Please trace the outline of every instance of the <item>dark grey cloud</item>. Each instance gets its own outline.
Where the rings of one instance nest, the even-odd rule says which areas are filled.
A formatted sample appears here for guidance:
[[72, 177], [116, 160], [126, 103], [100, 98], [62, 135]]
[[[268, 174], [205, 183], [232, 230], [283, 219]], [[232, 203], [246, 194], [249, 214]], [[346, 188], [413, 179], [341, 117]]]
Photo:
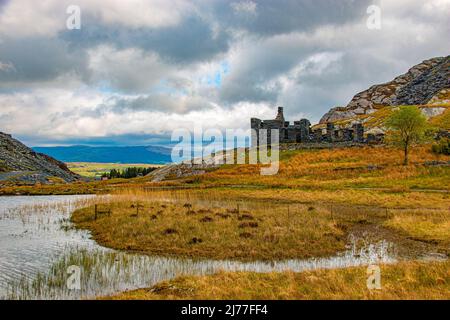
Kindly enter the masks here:
[[69, 30], [60, 33], [60, 38], [65, 40], [73, 47], [81, 47], [88, 48], [103, 44], [112, 45], [118, 49], [135, 48], [139, 48], [144, 50], [158, 53], [161, 59], [169, 63], [189, 63], [204, 62], [213, 59], [216, 55], [227, 52], [229, 48], [230, 36], [224, 29], [214, 30], [209, 22], [196, 14], [185, 19], [179, 25], [159, 28], [155, 29], [146, 27], [136, 28], [100, 24], [92, 18], [88, 17], [80, 30], [73, 32]]
[[[0, 83], [16, 84], [53, 80], [65, 74], [81, 79], [89, 85], [107, 84], [120, 91], [135, 93], [148, 91], [150, 85], [164, 76], [164, 69], [144, 70], [151, 73], [146, 77], [140, 76], [133, 70], [127, 73], [127, 68], [122, 68], [120, 63], [115, 66], [107, 66], [107, 71], [92, 79], [88, 64], [87, 50], [95, 48], [100, 45], [108, 45], [118, 50], [137, 48], [150, 52], [156, 52], [163, 63], [183, 66], [210, 61], [228, 52], [234, 37], [230, 29], [242, 28], [259, 36], [265, 37], [297, 31], [306, 32], [324, 24], [343, 23], [359, 18], [364, 14], [368, 1], [357, 1], [345, 0], [338, 3], [332, 0], [304, 1], [281, 0], [277, 1], [255, 1], [255, 12], [246, 17], [249, 13], [236, 11], [240, 3], [253, 3], [252, 0], [237, 1], [195, 2], [202, 10], [187, 16], [177, 25], [158, 28], [141, 27], [134, 28], [116, 24], [105, 24], [89, 12], [83, 12], [82, 30], [63, 30], [54, 38], [37, 37], [5, 39], [0, 45], [0, 62], [11, 64], [13, 68], [0, 73]], [[244, 77], [233, 76], [243, 82], [239, 83], [229, 81], [220, 92], [222, 102], [229, 103], [241, 101], [274, 101], [276, 97], [276, 88], [266, 88], [261, 85], [262, 79], [267, 79], [287, 71], [301, 56], [301, 52], [274, 47], [269, 51], [251, 53], [252, 66], [239, 66]]]
[[[364, 17], [367, 7], [377, 1], [369, 0], [342, 0], [338, 1], [334, 0], [279, 0], [275, 1], [269, 0], [245, 0], [241, 1], [220, 1], [215, 8], [215, 13], [228, 27], [241, 28], [253, 33], [264, 36], [288, 33], [296, 31], [309, 31], [324, 25], [343, 24]], [[240, 8], [244, 8], [251, 3], [255, 4], [255, 13], [247, 12], [243, 9], [239, 10]]]
[[114, 96], [108, 99], [103, 103], [92, 109], [84, 111], [80, 114], [83, 116], [87, 116], [96, 118], [100, 118], [110, 113], [121, 114], [128, 114], [138, 112], [152, 112], [156, 111], [168, 113], [174, 113], [181, 114], [196, 110], [206, 110], [212, 107], [211, 103], [205, 98], [198, 96], [187, 96], [183, 97], [177, 96], [172, 96], [164, 94], [153, 94], [142, 96], [125, 98], [121, 96]]
[[196, 96], [174, 97], [162, 94], [155, 94], [152, 95], [131, 100], [127, 100], [121, 99], [117, 100], [114, 106], [114, 110], [118, 112], [139, 111], [159, 111], [171, 113], [178, 113], [182, 114], [194, 110], [205, 110], [211, 108], [211, 103], [202, 97]]
[[[204, 62], [228, 51], [234, 34], [229, 29], [242, 29], [260, 36], [270, 36], [298, 31], [305, 32], [326, 24], [341, 24], [365, 17], [367, 7], [374, 0], [344, 0], [340, 1], [330, 0], [308, 0], [248, 1], [235, 1], [223, 0], [210, 3], [195, 1], [202, 12], [192, 14], [184, 18], [179, 25], [157, 28], [150, 28], [146, 27], [136, 28], [126, 27], [119, 25], [110, 25], [100, 24], [97, 17], [91, 16], [87, 13], [83, 15], [83, 26], [81, 30], [74, 31], [68, 30], [61, 32], [60, 37], [69, 42], [72, 47], [90, 47], [102, 44], [111, 44], [120, 49], [134, 47], [157, 52], [161, 58], [174, 63], [185, 63]], [[255, 14], [248, 16], [245, 12], [239, 13], [235, 8], [246, 2], [254, 2], [256, 6]]]
[[89, 79], [89, 71], [87, 65], [88, 61], [84, 51], [71, 48], [63, 41], [57, 39], [44, 37], [10, 38], [3, 38], [0, 44], [0, 62], [9, 66], [6, 70], [0, 70], [0, 86], [22, 87], [37, 82], [47, 82], [65, 74], [70, 74], [75, 77], [85, 80]]
[[249, 48], [242, 51], [241, 56], [233, 67], [232, 71], [224, 83], [219, 95], [220, 99], [228, 103], [235, 103], [240, 101], [257, 102], [266, 102], [275, 103], [279, 93], [279, 87], [275, 86], [268, 86], [268, 83], [276, 77], [288, 72], [297, 64], [310, 53], [315, 49], [308, 47], [302, 48], [297, 45], [293, 47], [288, 45], [281, 45], [277, 41], [271, 42], [264, 42], [249, 44]]

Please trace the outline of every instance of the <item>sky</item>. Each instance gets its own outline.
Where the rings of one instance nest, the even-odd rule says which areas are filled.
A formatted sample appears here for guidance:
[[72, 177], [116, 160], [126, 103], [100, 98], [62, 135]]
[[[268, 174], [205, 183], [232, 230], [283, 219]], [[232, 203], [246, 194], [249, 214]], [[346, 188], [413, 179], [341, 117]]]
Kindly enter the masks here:
[[[423, 60], [450, 54], [450, 0], [267, 0], [263, 1], [167, 0], [0, 0], [0, 131], [9, 133], [31, 146], [84, 144], [91, 145], [164, 145], [170, 142], [171, 133], [177, 128], [248, 129], [251, 117], [270, 119], [276, 117], [276, 106], [284, 106], [286, 119], [292, 121], [307, 117], [315, 124], [331, 107], [346, 105], [355, 94], [375, 84], [389, 81]], [[378, 24], [373, 28], [373, 5], [380, 9], [375, 17]], [[80, 8], [79, 18], [71, 5]]]

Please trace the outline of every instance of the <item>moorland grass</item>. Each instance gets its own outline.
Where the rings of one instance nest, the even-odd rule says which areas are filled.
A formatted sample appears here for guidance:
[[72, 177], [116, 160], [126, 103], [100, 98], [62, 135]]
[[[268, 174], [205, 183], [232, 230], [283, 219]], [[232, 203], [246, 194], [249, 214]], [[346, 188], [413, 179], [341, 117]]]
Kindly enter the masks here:
[[312, 150], [285, 151], [290, 156], [284, 157], [282, 152], [280, 166], [278, 174], [271, 176], [263, 176], [259, 174], [261, 165], [228, 165], [206, 174], [199, 178], [198, 184], [223, 186], [230, 185], [258, 185], [263, 186], [334, 190], [346, 188], [386, 188], [394, 190], [401, 188], [405, 190], [426, 189], [450, 190], [450, 166], [431, 166], [426, 164], [435, 160], [444, 161], [450, 161], [450, 156], [435, 156], [431, 151], [431, 147], [427, 145], [415, 148], [411, 154], [411, 166], [402, 166], [402, 154], [400, 150], [387, 147], [372, 147]]

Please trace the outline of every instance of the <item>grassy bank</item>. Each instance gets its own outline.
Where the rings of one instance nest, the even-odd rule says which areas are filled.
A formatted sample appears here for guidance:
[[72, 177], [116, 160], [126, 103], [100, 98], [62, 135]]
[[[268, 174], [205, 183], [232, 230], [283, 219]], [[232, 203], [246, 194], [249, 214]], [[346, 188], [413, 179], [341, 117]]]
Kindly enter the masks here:
[[290, 272], [265, 274], [251, 273], [227, 273], [223, 272], [210, 276], [197, 277], [193, 276], [181, 277], [171, 281], [161, 283], [151, 288], [127, 292], [107, 298], [108, 299], [168, 300], [199, 299], [251, 300], [280, 299], [284, 300], [291, 299], [443, 299], [450, 300], [450, 261], [445, 262], [423, 263], [412, 262], [381, 266], [381, 290], [368, 290], [367, 285], [367, 268], [363, 267], [295, 273]]

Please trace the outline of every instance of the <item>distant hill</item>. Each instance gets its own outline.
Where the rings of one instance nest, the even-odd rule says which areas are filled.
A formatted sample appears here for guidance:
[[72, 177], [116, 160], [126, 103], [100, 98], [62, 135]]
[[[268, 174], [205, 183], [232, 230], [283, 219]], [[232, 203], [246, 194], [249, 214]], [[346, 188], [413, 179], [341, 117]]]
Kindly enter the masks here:
[[433, 58], [425, 61], [413, 67], [406, 73], [397, 77], [393, 80], [383, 84], [375, 85], [366, 90], [356, 94], [347, 106], [333, 108], [321, 118], [320, 123], [334, 122], [349, 119], [370, 115], [385, 107], [389, 107], [403, 105], [419, 105], [436, 108], [448, 105], [450, 102], [450, 56]]
[[7, 183], [32, 184], [37, 182], [44, 183], [49, 183], [58, 181], [72, 182], [81, 178], [69, 170], [65, 164], [45, 154], [34, 151], [17, 140], [10, 135], [0, 132], [0, 183]]
[[63, 162], [85, 162], [108, 163], [137, 164], [135, 163], [150, 164], [165, 164], [171, 162], [171, 149], [157, 146], [136, 146], [114, 147], [96, 147], [77, 145], [79, 146], [55, 147], [34, 147], [33, 149], [37, 152], [45, 153]]

